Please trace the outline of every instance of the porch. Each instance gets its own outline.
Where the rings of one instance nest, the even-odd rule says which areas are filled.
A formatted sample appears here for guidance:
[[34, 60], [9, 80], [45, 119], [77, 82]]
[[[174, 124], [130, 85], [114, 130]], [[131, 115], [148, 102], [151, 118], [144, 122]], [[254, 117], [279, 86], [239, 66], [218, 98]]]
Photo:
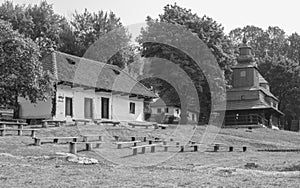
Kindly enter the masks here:
[[268, 120], [261, 116], [257, 114], [253, 114], [243, 115], [235, 114], [237, 115], [227, 115], [226, 114], [224, 123], [225, 127], [232, 126], [250, 126], [257, 125], [262, 126], [260, 125], [268, 126]]

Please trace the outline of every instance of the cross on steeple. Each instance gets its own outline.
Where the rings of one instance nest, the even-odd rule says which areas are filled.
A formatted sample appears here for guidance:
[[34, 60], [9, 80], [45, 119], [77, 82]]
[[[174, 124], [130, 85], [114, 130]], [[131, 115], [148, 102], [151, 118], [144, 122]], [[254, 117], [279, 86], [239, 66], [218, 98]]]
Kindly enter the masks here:
[[244, 33], [243, 40], [242, 41], [244, 45], [247, 45], [247, 41], [245, 31]]

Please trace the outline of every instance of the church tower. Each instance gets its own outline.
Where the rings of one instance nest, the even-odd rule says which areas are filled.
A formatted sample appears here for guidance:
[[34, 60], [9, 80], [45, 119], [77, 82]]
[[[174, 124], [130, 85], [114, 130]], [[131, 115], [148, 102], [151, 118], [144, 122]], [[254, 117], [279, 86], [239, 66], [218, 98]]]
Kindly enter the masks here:
[[247, 44], [246, 38], [244, 37], [242, 46], [239, 48], [240, 54], [238, 58], [237, 59], [238, 64], [236, 66], [232, 67], [233, 71], [233, 88], [256, 87], [259, 87], [259, 75], [256, 64], [254, 61], [254, 57], [252, 53], [252, 48], [249, 46]]
[[232, 67], [233, 73], [232, 84], [232, 88], [228, 89], [226, 93], [227, 95], [227, 102], [225, 118], [224, 125], [226, 127], [249, 127], [266, 126], [270, 127], [275, 126], [280, 126], [280, 117], [284, 114], [278, 110], [278, 105], [279, 101], [270, 91], [269, 85], [268, 83], [259, 72], [252, 52], [252, 48], [248, 45], [245, 36], [239, 50], [239, 55], [237, 58], [237, 64]]

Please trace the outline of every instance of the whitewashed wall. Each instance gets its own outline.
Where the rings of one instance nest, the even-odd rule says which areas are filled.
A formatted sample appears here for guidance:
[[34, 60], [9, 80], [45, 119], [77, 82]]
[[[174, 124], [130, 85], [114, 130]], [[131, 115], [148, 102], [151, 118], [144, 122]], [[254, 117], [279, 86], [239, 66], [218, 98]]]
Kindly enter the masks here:
[[[61, 96], [68, 97], [73, 97], [73, 118], [77, 118], [84, 119], [84, 98], [89, 98], [93, 99], [93, 119], [101, 119], [101, 97], [109, 98], [109, 119], [121, 120], [123, 121], [127, 120], [131, 120], [144, 121], [144, 106], [143, 99], [139, 99], [129, 98], [129, 96], [112, 95], [111, 93], [99, 92], [95, 93], [94, 90], [84, 90], [81, 88], [76, 88], [74, 89], [66, 87], [59, 87], [57, 91], [57, 97]], [[63, 102], [57, 102], [57, 109], [55, 119], [60, 119], [58, 120], [64, 119], [71, 120], [71, 117], [65, 117], [65, 101]], [[134, 101], [135, 105], [135, 114], [131, 114], [129, 110], [129, 103]]]
[[[180, 108], [174, 107], [168, 107], [169, 111], [168, 113], [165, 113], [165, 115], [174, 115], [176, 117], [180, 118], [181, 110]], [[188, 121], [191, 123], [197, 123], [198, 121], [198, 117], [196, 112], [194, 112], [188, 111]], [[157, 115], [162, 113], [162, 111], [163, 113], [166, 107], [164, 106], [160, 106], [162, 107], [151, 107], [152, 113], [153, 115]], [[157, 110], [160, 108], [161, 109], [161, 113], [157, 113], [159, 112]], [[179, 111], [179, 113], [176, 112], [177, 108]], [[194, 121], [192, 118], [193, 114], [194, 116]]]
[[[59, 86], [57, 89], [57, 104], [56, 115], [53, 119], [61, 120], [65, 120], [70, 121], [74, 118], [80, 119], [84, 119], [84, 98], [89, 98], [93, 99], [93, 118], [96, 119], [101, 118], [101, 97], [106, 97], [110, 99], [109, 110], [111, 115], [111, 95], [107, 93], [97, 93], [96, 94], [94, 90], [85, 90], [82, 88], [73, 88], [66, 86]], [[65, 113], [65, 97], [69, 97], [73, 99], [73, 117], [68, 116], [66, 118]], [[63, 101], [60, 102], [59, 96], [63, 97]]]
[[[93, 99], [93, 119], [101, 119], [101, 97], [109, 98], [109, 119], [113, 119], [125, 121], [127, 120], [144, 121], [144, 104], [143, 99], [131, 98], [128, 96], [112, 95], [111, 93], [103, 92], [96, 92], [93, 90], [85, 90], [82, 88], [73, 88], [66, 86], [61, 85], [57, 87], [56, 106], [56, 114], [52, 119], [59, 120], [63, 120], [72, 121], [73, 118], [84, 119], [84, 98], [89, 98]], [[38, 119], [51, 118], [52, 103], [51, 99], [46, 102], [39, 102], [36, 104], [32, 104], [24, 99], [20, 99], [21, 107], [21, 118], [34, 119]], [[72, 98], [73, 104], [73, 117], [65, 115], [65, 100], [66, 96]], [[130, 102], [135, 103], [135, 114], [130, 114]]]
[[[120, 120], [130, 120], [143, 121], [144, 119], [144, 103], [142, 99], [132, 98], [130, 98], [127, 96], [114, 95], [112, 100], [113, 106], [112, 112], [113, 116], [113, 119]], [[136, 103], [135, 104], [135, 113], [133, 114], [130, 113], [130, 102]]]
[[19, 97], [21, 98], [17, 99], [19, 100], [20, 107], [20, 111], [19, 112], [20, 118], [27, 119], [40, 119], [45, 118], [43, 119], [51, 118], [52, 105], [52, 101], [53, 100], [49, 99], [45, 102], [39, 101], [36, 103], [32, 103], [24, 98]]
[[[170, 107], [169, 105], [168, 109], [168, 113], [165, 113], [165, 115], [174, 115], [176, 117], [180, 117], [180, 112], [181, 114], [180, 108], [174, 107]], [[161, 107], [151, 107], [152, 113], [153, 114], [155, 115], [160, 114], [163, 112], [165, 112], [165, 108], [167, 108], [163, 106]], [[161, 113], [158, 113], [158, 109], [160, 108], [161, 109]], [[178, 114], [176, 110], [177, 110], [178, 108], [179, 112]]]

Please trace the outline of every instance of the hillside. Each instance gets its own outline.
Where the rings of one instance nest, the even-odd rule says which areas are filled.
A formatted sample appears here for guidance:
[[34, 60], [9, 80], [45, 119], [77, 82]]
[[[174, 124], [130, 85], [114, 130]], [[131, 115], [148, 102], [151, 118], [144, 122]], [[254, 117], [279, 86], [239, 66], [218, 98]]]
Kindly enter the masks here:
[[[38, 137], [51, 136], [77, 136], [81, 134], [104, 135], [104, 144], [93, 151], [80, 151], [77, 155], [97, 159], [100, 164], [90, 165], [85, 165], [69, 162], [60, 153], [69, 151], [69, 144], [61, 144], [45, 143], [40, 146], [33, 146], [33, 140], [29, 137], [8, 136], [0, 137], [0, 187], [84, 187], [197, 187], [201, 186], [208, 187], [259, 187], [263, 186], [274, 187], [295, 187], [299, 185], [300, 167], [299, 152], [260, 152], [256, 150], [270, 148], [285, 149], [300, 148], [300, 133], [277, 131], [269, 129], [254, 129], [250, 132], [245, 129], [222, 129], [218, 132], [215, 128], [208, 135], [205, 127], [198, 127], [193, 135], [193, 126], [177, 127], [173, 126], [165, 130], [145, 129], [140, 128], [130, 129], [119, 127], [109, 127], [90, 125], [77, 127], [71, 126], [56, 128], [40, 129], [37, 135]], [[150, 149], [144, 154], [132, 155], [132, 149], [126, 147], [119, 150], [113, 143], [113, 135], [118, 135], [122, 141], [129, 140], [131, 136], [153, 138], [158, 137], [168, 140], [170, 144], [180, 141], [194, 140], [198, 143], [210, 143], [201, 149], [205, 151], [192, 152], [192, 148], [187, 148], [186, 152], [178, 152], [178, 148], [170, 148], [169, 152], [164, 152], [163, 148], [157, 148], [155, 153], [150, 153]], [[219, 152], [213, 152], [212, 142], [234, 147], [234, 152], [228, 152], [228, 148], [221, 147]], [[242, 152], [241, 146], [247, 146], [247, 152]], [[206, 139], [202, 140], [204, 134]], [[170, 143], [170, 139], [175, 140]]]

